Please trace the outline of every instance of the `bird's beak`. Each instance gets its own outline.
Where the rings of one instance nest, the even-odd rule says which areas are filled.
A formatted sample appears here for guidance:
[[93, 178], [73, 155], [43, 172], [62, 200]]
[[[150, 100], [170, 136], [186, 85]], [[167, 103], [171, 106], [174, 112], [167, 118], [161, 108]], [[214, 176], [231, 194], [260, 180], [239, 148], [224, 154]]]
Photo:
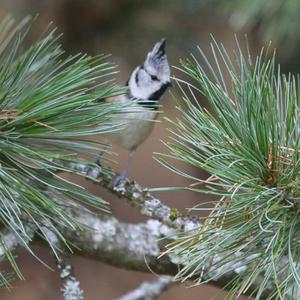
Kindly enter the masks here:
[[165, 52], [166, 40], [164, 37], [159, 43], [158, 41], [159, 47], [159, 51], [161, 51]]
[[152, 51], [152, 54], [155, 56], [160, 58], [161, 57], [166, 54], [165, 53], [166, 40], [164, 37], [162, 40], [156, 43]]

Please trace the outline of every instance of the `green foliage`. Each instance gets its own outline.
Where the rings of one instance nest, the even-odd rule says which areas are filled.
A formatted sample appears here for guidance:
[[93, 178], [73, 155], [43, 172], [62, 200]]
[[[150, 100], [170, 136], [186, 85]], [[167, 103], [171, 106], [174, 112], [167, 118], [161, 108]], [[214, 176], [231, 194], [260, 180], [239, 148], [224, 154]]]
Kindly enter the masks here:
[[[16, 25], [10, 16], [0, 24], [0, 167], [0, 227], [9, 229], [18, 239], [20, 244], [33, 254], [27, 243], [31, 238], [29, 224], [39, 228], [39, 235], [47, 240], [45, 228], [55, 232], [63, 243], [67, 243], [57, 229], [57, 224], [79, 229], [80, 225], [75, 222], [67, 211], [66, 206], [75, 203], [98, 208], [105, 212], [109, 211], [108, 204], [103, 200], [91, 194], [78, 185], [60, 177], [56, 171], [72, 173], [70, 168], [63, 166], [70, 162], [86, 162], [92, 159], [91, 153], [99, 153], [103, 145], [87, 139], [88, 136], [116, 130], [118, 125], [113, 126], [109, 121], [112, 115], [119, 111], [121, 105], [99, 103], [100, 100], [122, 92], [112, 84], [110, 76], [115, 73], [115, 66], [105, 61], [103, 54], [93, 58], [84, 54], [68, 57], [63, 53], [53, 30], [48, 29], [39, 39], [27, 47], [26, 40], [34, 21], [29, 18]], [[14, 269], [21, 275], [7, 246], [6, 255]], [[0, 284], [6, 284], [3, 274], [0, 274]], [[0, 235], [0, 244], [5, 245], [3, 237]]]
[[269, 40], [271, 39], [276, 42], [291, 41], [299, 40], [298, 32], [300, 24], [299, 11], [300, 13], [300, 2], [297, 0], [273, 0], [269, 1], [253, 0], [250, 2], [246, 0], [242, 0], [226, 1], [213, 2], [221, 13], [229, 16], [231, 25], [237, 30], [248, 28], [257, 28], [265, 40]]
[[[299, 78], [282, 75], [276, 65], [273, 56], [270, 60], [265, 50], [253, 60], [248, 52], [245, 57], [237, 42], [237, 54], [232, 58], [223, 46], [214, 41], [211, 46], [214, 62], [210, 64], [204, 53], [199, 48], [202, 64], [193, 55], [191, 60], [182, 61], [181, 71], [188, 77], [189, 83], [177, 80], [182, 93], [183, 103], [177, 105], [181, 117], [172, 121], [171, 139], [166, 145], [170, 153], [159, 157], [161, 163], [175, 172], [193, 180], [190, 189], [204, 193], [219, 196], [217, 201], [211, 201], [211, 213], [203, 219], [203, 227], [184, 234], [175, 243], [170, 245], [169, 251], [182, 260], [184, 266], [176, 277], [182, 280], [196, 279], [196, 285], [205, 281], [204, 273], [212, 280], [225, 273], [235, 271], [237, 275], [231, 283], [232, 296], [252, 289], [252, 284], [260, 277], [261, 283], [254, 293], [257, 299], [265, 297], [269, 299], [287, 299], [287, 295], [293, 295], [294, 300], [300, 284], [299, 270], [300, 205], [300, 135]], [[194, 177], [174, 167], [170, 159], [176, 159], [208, 172], [210, 175], [205, 181]], [[200, 92], [208, 99], [212, 112], [200, 106], [196, 99]], [[208, 211], [204, 204], [200, 204], [192, 209]], [[237, 272], [239, 266], [245, 266], [244, 271]], [[277, 287], [270, 291], [270, 283]]]

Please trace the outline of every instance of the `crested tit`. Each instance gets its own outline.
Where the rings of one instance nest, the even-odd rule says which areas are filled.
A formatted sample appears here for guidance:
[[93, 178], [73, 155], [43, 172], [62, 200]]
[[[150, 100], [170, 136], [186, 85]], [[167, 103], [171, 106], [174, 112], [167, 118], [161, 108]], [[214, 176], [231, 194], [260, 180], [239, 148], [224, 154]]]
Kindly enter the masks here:
[[164, 39], [156, 43], [153, 48], [148, 54], [143, 64], [135, 68], [131, 74], [127, 83], [128, 91], [127, 95], [122, 95], [107, 101], [119, 102], [132, 101], [133, 97], [140, 108], [135, 112], [130, 112], [122, 114], [123, 127], [122, 130], [106, 135], [111, 142], [121, 145], [129, 151], [127, 163], [125, 168], [121, 174], [114, 179], [113, 186], [114, 186], [127, 177], [128, 171], [132, 158], [133, 154], [139, 145], [143, 143], [150, 134], [154, 126], [154, 121], [157, 117], [158, 112], [156, 107], [151, 107], [151, 104], [158, 104], [159, 99], [171, 84], [170, 79], [170, 68], [165, 51], [166, 40]]

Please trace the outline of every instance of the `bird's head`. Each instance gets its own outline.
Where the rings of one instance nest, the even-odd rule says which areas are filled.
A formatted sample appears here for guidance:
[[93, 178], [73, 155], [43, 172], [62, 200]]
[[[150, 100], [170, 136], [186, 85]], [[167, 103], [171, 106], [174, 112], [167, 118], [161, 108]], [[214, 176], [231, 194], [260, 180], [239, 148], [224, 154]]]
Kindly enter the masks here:
[[128, 84], [130, 95], [136, 98], [148, 100], [158, 100], [165, 91], [171, 84], [170, 77], [170, 68], [165, 51], [166, 41], [167, 40], [163, 39], [156, 43], [151, 51], [148, 53], [143, 65], [137, 67], [132, 73], [129, 79]]

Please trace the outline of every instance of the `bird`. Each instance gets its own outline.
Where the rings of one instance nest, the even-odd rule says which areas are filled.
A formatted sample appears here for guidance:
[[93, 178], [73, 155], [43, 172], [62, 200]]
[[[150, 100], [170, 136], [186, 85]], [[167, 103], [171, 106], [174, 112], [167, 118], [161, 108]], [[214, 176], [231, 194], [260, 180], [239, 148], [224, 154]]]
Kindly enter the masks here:
[[105, 137], [112, 143], [115, 143], [120, 145], [128, 151], [128, 157], [126, 165], [124, 169], [113, 181], [112, 185], [115, 187], [127, 177], [129, 168], [132, 161], [133, 155], [138, 147], [145, 141], [152, 131], [155, 123], [153, 120], [157, 119], [158, 113], [157, 105], [164, 92], [171, 86], [170, 69], [165, 49], [166, 45], [166, 39], [162, 39], [156, 43], [150, 52], [149, 51], [143, 63], [135, 68], [130, 75], [126, 85], [127, 89], [127, 93], [116, 97], [107, 101], [114, 102], [118, 102], [122, 103], [135, 100], [135, 102], [139, 108], [133, 112], [125, 112], [121, 121], [123, 124], [122, 129], [109, 134]]

